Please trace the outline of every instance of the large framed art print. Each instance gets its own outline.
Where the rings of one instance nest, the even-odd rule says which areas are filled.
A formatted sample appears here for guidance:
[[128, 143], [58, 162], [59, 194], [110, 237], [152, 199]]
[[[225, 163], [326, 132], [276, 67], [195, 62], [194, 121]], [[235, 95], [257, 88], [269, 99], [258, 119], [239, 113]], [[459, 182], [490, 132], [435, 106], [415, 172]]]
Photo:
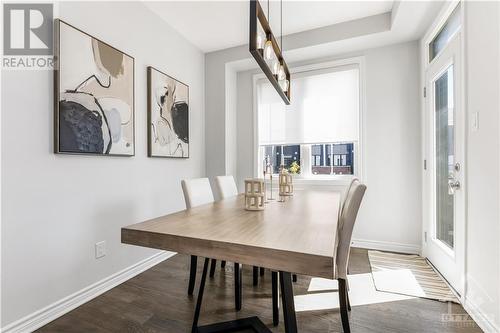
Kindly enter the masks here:
[[55, 47], [56, 62], [55, 77], [55, 109], [54, 140], [56, 153], [131, 156], [135, 155], [135, 136], [134, 91], [134, 58], [106, 43], [60, 20], [55, 20], [55, 27], [56, 40]]

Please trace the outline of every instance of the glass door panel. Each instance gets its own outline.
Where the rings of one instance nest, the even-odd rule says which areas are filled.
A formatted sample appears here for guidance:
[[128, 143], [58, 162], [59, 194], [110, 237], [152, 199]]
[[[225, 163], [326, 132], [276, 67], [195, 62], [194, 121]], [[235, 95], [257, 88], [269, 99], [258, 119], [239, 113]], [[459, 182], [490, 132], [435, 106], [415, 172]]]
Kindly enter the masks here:
[[436, 210], [435, 234], [436, 238], [452, 249], [454, 248], [454, 190], [452, 185], [455, 181], [455, 149], [454, 126], [454, 98], [453, 65], [451, 65], [434, 81], [435, 121], [435, 186], [436, 200], [435, 204]]

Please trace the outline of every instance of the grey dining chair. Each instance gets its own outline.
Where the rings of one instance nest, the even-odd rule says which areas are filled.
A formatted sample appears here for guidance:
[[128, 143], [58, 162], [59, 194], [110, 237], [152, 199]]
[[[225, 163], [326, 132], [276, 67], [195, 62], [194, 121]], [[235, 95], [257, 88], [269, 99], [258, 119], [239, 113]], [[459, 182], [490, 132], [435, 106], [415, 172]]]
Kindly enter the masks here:
[[[358, 179], [354, 178], [348, 187], [347, 192], [339, 210], [338, 224], [337, 229], [337, 237], [338, 241], [335, 262], [336, 260], [336, 269], [334, 273], [334, 279], [338, 281], [338, 288], [341, 319], [344, 333], [350, 333], [350, 327], [348, 313], [351, 309], [348, 292], [348, 284], [347, 280], [348, 270], [348, 266], [352, 235], [354, 226], [361, 203], [367, 188], [366, 185], [361, 183]], [[279, 321], [279, 310], [277, 304], [278, 297], [277, 292], [277, 281], [277, 276], [273, 276], [273, 288], [272, 292], [273, 302], [273, 323], [276, 327]]]
[[342, 206], [342, 211], [338, 225], [338, 242], [336, 256], [336, 264], [335, 279], [338, 280], [339, 288], [339, 295], [340, 311], [343, 329], [345, 333], [350, 333], [350, 329], [348, 313], [351, 309], [348, 293], [348, 284], [347, 280], [350, 249], [353, 230], [360, 206], [366, 190], [366, 185], [361, 183], [358, 179], [353, 179], [350, 186], [345, 200]]

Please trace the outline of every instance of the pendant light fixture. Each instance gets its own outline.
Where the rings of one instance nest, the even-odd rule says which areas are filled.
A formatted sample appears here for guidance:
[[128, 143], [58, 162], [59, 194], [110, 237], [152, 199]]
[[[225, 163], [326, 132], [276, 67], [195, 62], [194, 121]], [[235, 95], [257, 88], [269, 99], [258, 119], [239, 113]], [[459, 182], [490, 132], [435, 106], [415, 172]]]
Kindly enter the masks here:
[[[264, 58], [265, 60], [270, 62], [273, 60], [274, 52], [273, 45], [271, 40], [272, 36], [271, 34], [267, 34], [266, 36], [266, 40], [264, 48]], [[267, 2], [267, 19], [270, 24], [270, 15], [269, 4], [269, 0]]]
[[267, 18], [258, 1], [259, 0], [250, 0], [250, 33], [249, 50], [270, 82], [287, 105], [290, 104], [290, 73], [282, 54], [282, 0], [280, 1], [281, 21], [281, 45], [278, 44], [269, 24], [269, 0], [267, 6]]
[[[279, 63], [279, 67], [277, 75], [278, 79], [278, 82], [281, 88], [284, 92], [287, 92], [289, 87], [289, 81], [286, 75], [285, 70], [285, 69], [282, 63]], [[282, 5], [282, 0], [280, 2], [280, 14], [281, 12], [280, 23], [281, 26], [280, 31], [280, 38], [281, 50], [283, 50], [283, 17], [282, 12], [283, 14]]]

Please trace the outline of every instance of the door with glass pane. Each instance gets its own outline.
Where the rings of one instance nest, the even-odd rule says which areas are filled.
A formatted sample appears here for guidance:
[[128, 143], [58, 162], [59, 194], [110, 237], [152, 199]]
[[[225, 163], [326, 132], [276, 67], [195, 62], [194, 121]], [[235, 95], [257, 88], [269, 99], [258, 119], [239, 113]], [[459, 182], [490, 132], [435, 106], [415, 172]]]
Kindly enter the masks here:
[[464, 116], [461, 104], [461, 89], [460, 32], [449, 41], [447, 45], [431, 63], [427, 71], [426, 87], [427, 93], [426, 101], [427, 169], [426, 175], [427, 181], [426, 191], [428, 225], [425, 229], [427, 239], [424, 248], [424, 253], [430, 261], [460, 295], [463, 291], [464, 236], [465, 230], [465, 207], [463, 187], [464, 147]]

